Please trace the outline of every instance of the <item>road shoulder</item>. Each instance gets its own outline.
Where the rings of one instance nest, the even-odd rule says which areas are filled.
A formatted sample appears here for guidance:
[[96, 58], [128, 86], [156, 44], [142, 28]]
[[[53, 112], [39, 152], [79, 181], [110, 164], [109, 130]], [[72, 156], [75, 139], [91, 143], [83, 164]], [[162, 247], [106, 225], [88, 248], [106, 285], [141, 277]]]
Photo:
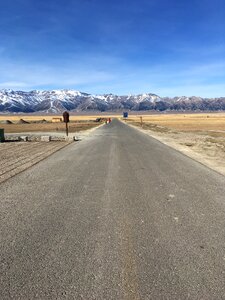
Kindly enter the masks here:
[[191, 158], [197, 161], [211, 169], [225, 176], [225, 153], [224, 149], [219, 149], [217, 144], [210, 141], [210, 137], [202, 137], [192, 134], [187, 134], [179, 132], [178, 133], [158, 132], [153, 131], [148, 129], [148, 130], [142, 128], [125, 122], [126, 124], [143, 133], [178, 151]]

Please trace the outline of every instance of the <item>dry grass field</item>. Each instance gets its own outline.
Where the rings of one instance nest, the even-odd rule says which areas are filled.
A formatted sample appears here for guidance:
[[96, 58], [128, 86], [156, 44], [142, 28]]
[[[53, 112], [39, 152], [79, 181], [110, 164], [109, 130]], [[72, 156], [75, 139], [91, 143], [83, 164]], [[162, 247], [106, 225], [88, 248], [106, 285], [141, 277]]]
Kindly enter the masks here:
[[213, 169], [225, 175], [225, 113], [209, 113], [203, 114], [176, 114], [146, 115], [142, 116], [142, 127], [141, 124], [141, 120], [140, 116], [131, 116], [125, 121], [130, 124], [138, 127], [145, 132], [164, 143], [174, 148], [199, 161]]
[[[160, 129], [160, 126], [164, 127], [170, 130], [180, 131], [185, 132], [211, 132], [213, 131], [218, 132], [225, 131], [225, 113], [209, 113], [205, 114], [180, 114], [154, 115], [142, 116], [144, 126], [153, 125], [157, 125]], [[130, 116], [127, 121], [130, 122], [140, 123], [141, 121], [140, 116]]]
[[[11, 133], [34, 132], [65, 132], [65, 124], [62, 122], [56, 123], [52, 122], [52, 118], [62, 118], [62, 116], [52, 115], [44, 115], [40, 116], [36, 115], [2, 115], [0, 118], [0, 128], [3, 128], [5, 131], [5, 133]], [[93, 128], [101, 124], [101, 123], [95, 121], [98, 116], [71, 116], [69, 125], [68, 123], [69, 131], [73, 133]], [[21, 123], [21, 119], [23, 120], [29, 123]], [[13, 124], [9, 124], [10, 121]]]
[[[21, 119], [23, 119], [29, 122], [35, 121], [39, 121], [44, 119], [47, 121], [52, 121], [52, 118], [62, 118], [62, 115], [42, 115], [26, 114], [28, 115], [23, 114], [19, 114], [11, 115], [4, 114], [0, 115], [0, 122], [5, 120], [9, 120], [13, 122], [17, 122]], [[110, 118], [121, 116], [121, 114], [110, 114], [108, 115], [104, 114], [104, 115], [100, 113], [101, 114], [85, 115], [70, 115], [70, 120], [73, 121], [86, 121], [88, 120], [93, 121], [100, 117], [105, 118], [107, 118], [112, 117]]]
[[[0, 128], [3, 128], [5, 131], [5, 133], [13, 133], [32, 132], [64, 132], [65, 130], [65, 124], [63, 123], [52, 123], [38, 124], [33, 123], [29, 124], [0, 124]], [[73, 133], [85, 130], [90, 129], [100, 124], [98, 123], [90, 122], [87, 122], [83, 123], [70, 123], [68, 127], [69, 127], [69, 132], [73, 132]]]
[[[62, 115], [40, 115], [26, 114], [28, 115], [23, 114], [19, 115], [21, 114], [10, 115], [4, 114], [6, 115], [0, 115], [0, 121], [9, 120], [13, 122], [17, 122], [21, 119], [23, 119], [29, 122], [35, 121], [39, 121], [44, 119], [47, 121], [52, 121], [52, 118], [62, 118]], [[98, 117], [96, 116], [91, 116], [87, 115], [81, 116], [76, 116], [70, 115], [70, 119], [71, 121], [90, 120], [94, 120]]]

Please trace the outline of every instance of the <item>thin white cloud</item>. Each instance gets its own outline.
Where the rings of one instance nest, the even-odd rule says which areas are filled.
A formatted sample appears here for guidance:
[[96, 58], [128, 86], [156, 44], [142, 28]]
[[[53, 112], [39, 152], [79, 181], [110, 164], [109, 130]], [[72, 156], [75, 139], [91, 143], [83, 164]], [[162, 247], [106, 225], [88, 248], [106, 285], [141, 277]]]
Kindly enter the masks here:
[[[82, 67], [74, 65], [66, 66], [65, 65], [61, 66], [29, 65], [6, 63], [1, 63], [0, 78], [0, 88], [10, 88], [14, 89], [18, 88], [25, 89], [34, 89], [37, 87], [43, 86], [43, 88], [50, 86], [54, 86], [67, 87], [84, 85], [85, 86], [99, 82], [105, 82], [113, 79], [113, 75], [109, 72], [102, 70], [97, 70], [90, 67], [90, 68], [83, 66]], [[18, 81], [19, 78], [22, 81]]]
[[25, 88], [30, 86], [26, 84], [28, 83], [16, 81], [9, 81], [7, 82], [0, 82], [0, 88], [5, 89], [10, 89]]
[[225, 97], [225, 84], [217, 84], [205, 85], [201, 85], [195, 84], [197, 85], [191, 84], [193, 85], [182, 85], [174, 87], [159, 88], [155, 90], [160, 94], [158, 95], [162, 96], [166, 97], [166, 96], [170, 97], [179, 96], [198, 96], [208, 98], [221, 97]]
[[225, 95], [225, 65], [225, 61], [219, 60], [209, 63], [188, 64], [188, 62], [179, 65], [171, 63], [159, 65], [133, 66], [115, 57], [97, 55], [88, 57], [86, 54], [78, 60], [78, 58], [46, 64], [44, 62], [40, 64], [31, 64], [20, 62], [13, 63], [9, 61], [0, 61], [0, 88], [21, 89], [19, 90], [70, 88], [79, 89], [85, 92], [96, 93], [111, 93], [121, 94], [149, 92], [155, 93], [161, 96], [194, 95], [206, 97], [217, 97]]

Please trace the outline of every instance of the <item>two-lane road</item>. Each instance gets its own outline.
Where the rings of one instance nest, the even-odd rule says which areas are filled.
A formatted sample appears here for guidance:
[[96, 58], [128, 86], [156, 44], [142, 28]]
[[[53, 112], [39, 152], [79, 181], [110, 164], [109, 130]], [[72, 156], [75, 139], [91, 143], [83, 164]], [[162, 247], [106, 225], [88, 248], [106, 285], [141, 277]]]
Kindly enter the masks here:
[[185, 156], [121, 122], [115, 120], [110, 124], [104, 125], [83, 141], [69, 146], [33, 167], [0, 185], [0, 299], [83, 299], [87, 300], [148, 299], [225, 299], [225, 178]]

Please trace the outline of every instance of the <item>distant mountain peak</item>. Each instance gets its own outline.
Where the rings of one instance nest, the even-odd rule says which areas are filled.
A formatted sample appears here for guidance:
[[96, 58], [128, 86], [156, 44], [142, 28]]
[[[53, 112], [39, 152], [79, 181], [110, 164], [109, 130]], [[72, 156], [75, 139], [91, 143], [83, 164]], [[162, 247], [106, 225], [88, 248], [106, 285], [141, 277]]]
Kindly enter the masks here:
[[28, 92], [20, 91], [16, 91], [9, 89], [0, 90], [0, 112], [13, 112], [24, 113], [35, 112], [60, 113], [65, 110], [74, 111], [86, 111], [90, 110], [101, 111], [132, 110], [150, 110], [163, 111], [170, 110], [174, 111], [211, 110], [225, 110], [225, 97], [207, 99], [195, 96], [189, 97], [184, 96], [171, 98], [167, 97], [163, 98], [153, 93], [146, 93], [135, 95], [126, 95], [120, 96], [112, 94], [94, 95], [70, 89], [53, 90], [47, 91], [35, 90]]

